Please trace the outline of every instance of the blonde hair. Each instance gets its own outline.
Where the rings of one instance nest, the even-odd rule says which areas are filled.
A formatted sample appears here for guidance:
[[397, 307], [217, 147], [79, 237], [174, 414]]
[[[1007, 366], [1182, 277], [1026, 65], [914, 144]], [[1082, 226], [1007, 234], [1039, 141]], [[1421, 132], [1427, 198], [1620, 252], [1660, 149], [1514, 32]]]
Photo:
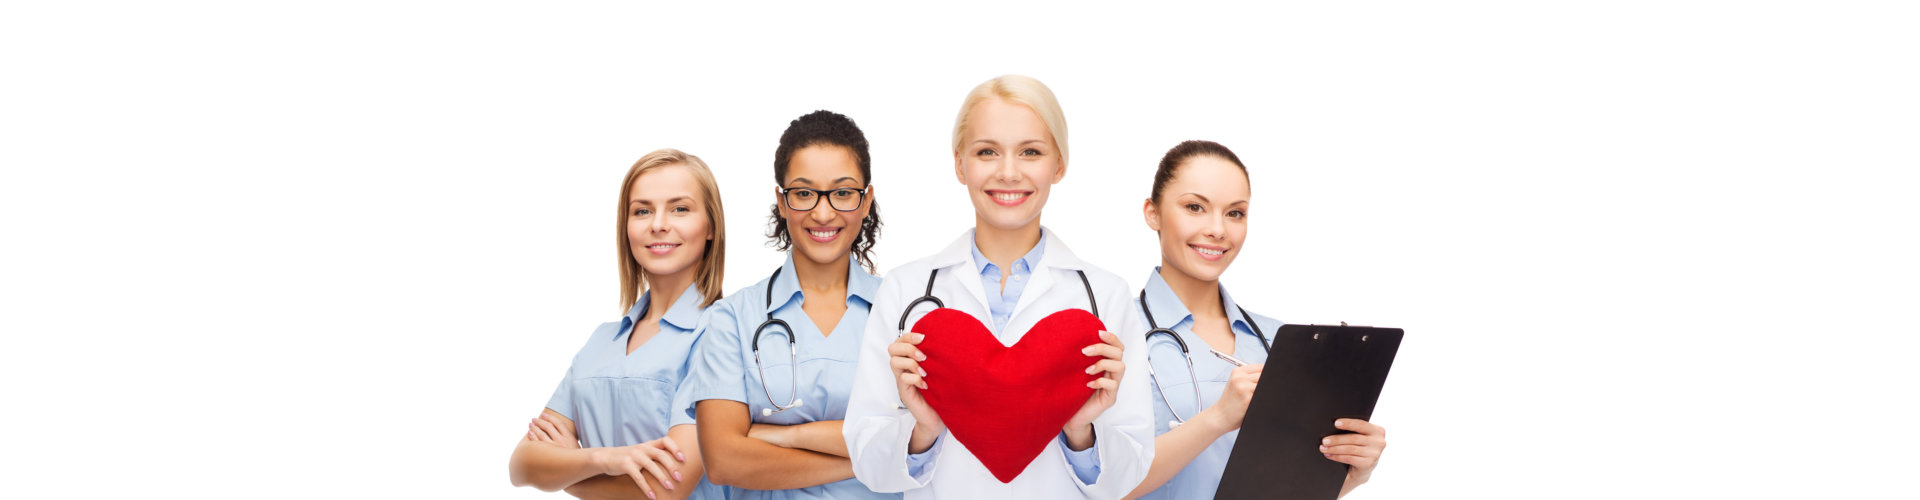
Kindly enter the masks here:
[[634, 258], [626, 230], [630, 214], [628, 197], [637, 179], [645, 172], [677, 165], [685, 167], [698, 181], [712, 236], [703, 252], [694, 283], [702, 296], [702, 309], [721, 298], [725, 250], [725, 223], [717, 183], [709, 168], [700, 158], [675, 149], [667, 148], [651, 152], [639, 159], [628, 171], [621, 188], [617, 208], [616, 242], [621, 293], [620, 303], [623, 314], [639, 300], [642, 290], [647, 287], [647, 273]]
[[969, 126], [968, 115], [980, 103], [991, 97], [995, 97], [1027, 106], [1035, 112], [1047, 126], [1063, 163], [1068, 159], [1068, 130], [1064, 114], [1055, 96], [1045, 84], [1031, 77], [1020, 75], [1004, 75], [979, 84], [967, 96], [957, 115], [953, 131], [953, 152], [957, 154], [961, 151], [963, 138]]

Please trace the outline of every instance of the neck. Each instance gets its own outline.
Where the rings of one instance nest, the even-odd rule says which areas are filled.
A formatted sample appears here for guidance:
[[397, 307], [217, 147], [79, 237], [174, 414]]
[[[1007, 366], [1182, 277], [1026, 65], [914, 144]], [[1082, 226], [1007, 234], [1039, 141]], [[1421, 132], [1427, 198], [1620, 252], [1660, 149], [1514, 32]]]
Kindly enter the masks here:
[[673, 306], [675, 302], [692, 284], [692, 269], [673, 275], [648, 275], [649, 290], [651, 293], [647, 313], [643, 316], [644, 320], [658, 320]]
[[810, 291], [825, 292], [845, 288], [847, 281], [850, 253], [841, 254], [835, 261], [828, 263], [819, 263], [793, 252], [792, 258], [795, 276], [803, 292]]
[[1041, 235], [1039, 218], [1025, 226], [1013, 229], [1000, 229], [989, 225], [983, 220], [976, 216], [975, 243], [985, 257], [1005, 272], [1010, 272], [1010, 264], [1031, 251], [1039, 242]]
[[1170, 289], [1196, 318], [1203, 317], [1225, 317], [1217, 279], [1204, 281], [1200, 280], [1181, 272], [1164, 260], [1159, 273]]

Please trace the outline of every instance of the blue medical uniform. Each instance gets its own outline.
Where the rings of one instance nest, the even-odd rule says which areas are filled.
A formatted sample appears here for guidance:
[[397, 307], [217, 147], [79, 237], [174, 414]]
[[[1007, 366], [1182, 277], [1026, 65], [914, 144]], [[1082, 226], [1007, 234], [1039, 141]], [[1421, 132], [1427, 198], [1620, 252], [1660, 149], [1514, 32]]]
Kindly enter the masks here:
[[[567, 373], [548, 402], [546, 407], [573, 420], [583, 447], [609, 447], [634, 445], [664, 437], [671, 426], [695, 423], [691, 417], [675, 410], [690, 401], [691, 393], [686, 383], [691, 355], [699, 337], [695, 327], [701, 315], [703, 298], [695, 286], [688, 286], [659, 322], [659, 332], [628, 354], [628, 337], [650, 304], [651, 290], [644, 294], [619, 322], [601, 324], [575, 357]], [[725, 490], [702, 479], [690, 498], [725, 499]]]
[[[691, 404], [706, 400], [728, 400], [747, 404], [752, 422], [782, 425], [844, 419], [869, 310], [880, 280], [849, 259], [845, 311], [830, 335], [823, 335], [802, 309], [804, 299], [793, 266], [793, 254], [789, 252], [776, 280], [762, 280], [713, 304], [701, 323], [702, 339], [694, 354], [689, 382], [691, 399], [679, 412], [690, 417], [694, 410]], [[856, 479], [851, 479], [800, 489], [772, 491], [728, 488], [734, 498], [761, 499], [818, 499], [901, 498], [899, 493], [874, 493]], [[752, 347], [755, 331], [768, 317], [767, 288], [772, 287], [772, 316], [792, 327], [798, 364], [797, 390], [804, 405], [765, 417], [761, 410], [788, 403], [794, 396], [796, 370], [788, 349], [787, 331], [773, 325], [761, 332], [760, 351], [761, 368], [757, 368]]]
[[[1164, 400], [1159, 391], [1149, 390], [1155, 415], [1155, 436], [1171, 431], [1170, 422], [1174, 416], [1167, 408], [1168, 399], [1181, 418], [1190, 419], [1219, 400], [1235, 366], [1209, 353], [1210, 345], [1193, 332], [1193, 315], [1167, 285], [1156, 266], [1146, 283], [1144, 290], [1153, 320], [1161, 327], [1175, 331], [1190, 348], [1195, 380], [1191, 379], [1177, 344], [1163, 335], [1156, 335], [1147, 340], [1153, 376], [1166, 393]], [[1235, 429], [1223, 435], [1199, 454], [1180, 472], [1159, 488], [1141, 498], [1148, 499], [1210, 498], [1214, 495], [1239, 431]], [[1235, 339], [1233, 356], [1250, 364], [1264, 363], [1268, 353], [1223, 285], [1219, 293]], [[1267, 336], [1271, 336], [1281, 325], [1279, 321], [1252, 313], [1251, 318]], [[1193, 407], [1196, 387], [1199, 391], [1199, 407]], [[1139, 311], [1140, 303], [1136, 299], [1135, 308]], [[1143, 314], [1141, 324], [1147, 324]]]

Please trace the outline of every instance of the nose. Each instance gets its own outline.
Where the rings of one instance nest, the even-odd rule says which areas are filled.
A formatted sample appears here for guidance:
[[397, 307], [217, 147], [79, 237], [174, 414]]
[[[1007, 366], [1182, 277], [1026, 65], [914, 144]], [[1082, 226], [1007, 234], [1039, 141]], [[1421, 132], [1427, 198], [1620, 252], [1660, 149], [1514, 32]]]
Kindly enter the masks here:
[[836, 210], [831, 205], [830, 201], [827, 196], [821, 196], [814, 208], [808, 212], [809, 219], [816, 223], [823, 224], [831, 222], [835, 215]]
[[993, 172], [996, 180], [1011, 184], [1016, 183], [1020, 180], [1020, 174], [1013, 161], [1004, 157], [995, 161], [993, 165]]
[[1207, 219], [1211, 222], [1204, 229], [1205, 236], [1214, 239], [1224, 239], [1225, 232], [1224, 215], [1217, 212]]
[[661, 214], [657, 214], [649, 219], [648, 229], [652, 232], [659, 233], [664, 232], [671, 228], [667, 221], [665, 216]]

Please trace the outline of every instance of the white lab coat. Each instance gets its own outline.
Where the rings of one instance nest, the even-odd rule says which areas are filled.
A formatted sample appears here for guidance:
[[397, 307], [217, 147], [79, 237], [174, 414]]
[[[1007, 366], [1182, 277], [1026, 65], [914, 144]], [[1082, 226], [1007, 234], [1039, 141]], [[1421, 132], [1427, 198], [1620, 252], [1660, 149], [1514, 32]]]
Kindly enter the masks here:
[[[856, 477], [875, 492], [904, 492], [907, 499], [970, 499], [1083, 498], [1117, 499], [1132, 491], [1145, 477], [1153, 458], [1153, 417], [1146, 366], [1145, 327], [1139, 324], [1127, 283], [1118, 276], [1083, 263], [1067, 247], [1058, 235], [1044, 228], [1046, 247], [1005, 328], [1022, 334], [1043, 318], [1062, 309], [1088, 307], [1088, 296], [1075, 270], [1085, 271], [1097, 299], [1099, 318], [1125, 345], [1122, 361], [1127, 365], [1115, 404], [1100, 415], [1093, 424], [1100, 472], [1093, 484], [1082, 484], [1067, 461], [1064, 446], [1057, 437], [1012, 483], [1001, 483], [950, 433], [944, 433], [919, 478], [909, 474], [907, 446], [916, 420], [901, 404], [889, 364], [887, 346], [895, 340], [903, 306], [925, 293], [929, 271], [941, 268], [933, 292], [946, 306], [969, 314], [990, 327], [993, 323], [972, 251], [974, 232], [969, 230], [940, 253], [892, 269], [882, 282], [864, 333], [843, 431]], [[908, 326], [935, 307], [929, 302], [916, 307]], [[1012, 418], [1018, 409], [986, 409]]]

